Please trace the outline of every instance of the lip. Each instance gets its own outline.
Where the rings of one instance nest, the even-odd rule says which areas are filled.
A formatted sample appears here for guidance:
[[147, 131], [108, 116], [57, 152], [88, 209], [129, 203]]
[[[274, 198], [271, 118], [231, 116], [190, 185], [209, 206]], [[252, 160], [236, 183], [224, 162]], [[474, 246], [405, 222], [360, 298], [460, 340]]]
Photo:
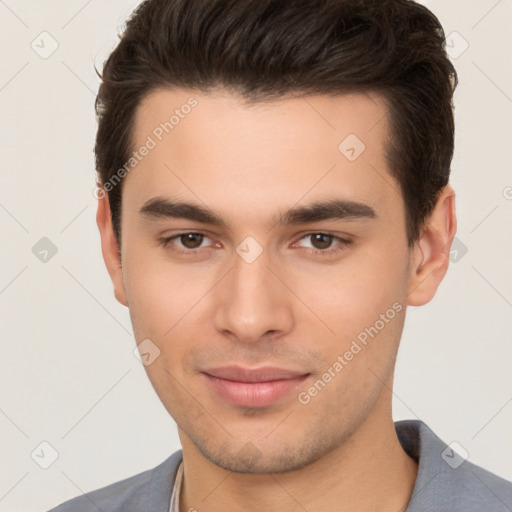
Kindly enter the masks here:
[[284, 397], [294, 390], [298, 389], [300, 385], [310, 374], [297, 371], [273, 367], [267, 367], [256, 369], [247, 369], [236, 366], [207, 369], [201, 372], [206, 378], [211, 389], [222, 398], [233, 405], [243, 407], [265, 407], [271, 405]]

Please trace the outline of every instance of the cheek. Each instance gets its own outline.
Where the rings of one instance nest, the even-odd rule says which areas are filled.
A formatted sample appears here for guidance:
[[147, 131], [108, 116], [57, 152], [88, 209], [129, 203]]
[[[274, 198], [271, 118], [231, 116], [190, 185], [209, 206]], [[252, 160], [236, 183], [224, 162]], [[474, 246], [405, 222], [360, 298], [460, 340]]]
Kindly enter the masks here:
[[345, 407], [351, 403], [351, 397], [373, 396], [382, 386], [380, 379], [385, 380], [393, 367], [405, 319], [407, 284], [406, 254], [399, 254], [390, 245], [376, 244], [347, 259], [337, 267], [322, 270], [324, 275], [316, 275], [314, 280], [303, 278], [302, 295], [304, 302], [312, 305], [324, 325], [309, 314], [310, 329], [315, 322], [319, 328], [316, 339], [323, 344], [322, 351], [327, 365], [325, 370], [336, 365], [332, 370], [336, 376], [328, 386], [335, 395], [333, 399], [342, 401]]
[[162, 339], [169, 335], [177, 324], [189, 314], [208, 289], [206, 277], [199, 272], [187, 272], [185, 265], [177, 266], [159, 257], [155, 258], [144, 258], [135, 251], [131, 251], [126, 258], [127, 263], [123, 271], [125, 275], [125, 285], [129, 303], [130, 314], [137, 334], [137, 340], [140, 336], [147, 337], [153, 336]]
[[333, 416], [330, 411], [342, 411], [339, 421], [349, 426], [359, 418], [365, 417], [373, 407], [384, 389], [384, 383], [388, 383], [393, 370], [405, 317], [405, 310], [400, 302], [395, 302], [382, 309], [376, 307], [362, 311], [355, 308], [352, 316], [350, 311], [340, 312], [338, 322], [335, 326], [336, 334], [328, 344], [324, 342], [323, 353], [326, 363], [324, 369], [310, 387], [301, 390], [302, 394], [298, 397], [300, 404], [307, 404], [308, 413], [314, 413], [321, 417]]
[[393, 310], [393, 304], [397, 303], [402, 304], [404, 310], [407, 287], [407, 261], [406, 254], [401, 254], [389, 244], [374, 242], [347, 254], [347, 257], [332, 265], [312, 265], [308, 268], [302, 268], [300, 273], [296, 271], [288, 271], [287, 281], [294, 284], [294, 291], [304, 304], [310, 308], [316, 315], [308, 315], [309, 321], [318, 323], [318, 327], [339, 340], [354, 336], [378, 322], [382, 315], [389, 311], [388, 317], [394, 317], [397, 307]]
[[204, 270], [187, 271], [185, 265], [176, 265], [158, 258], [143, 258], [135, 252], [127, 255], [127, 263], [124, 269], [130, 316], [135, 337], [138, 343], [149, 338], [159, 350], [159, 357], [150, 365], [144, 367], [150, 380], [165, 404], [175, 403], [172, 397], [181, 389], [180, 383], [184, 382], [193, 369], [191, 358], [201, 348], [205, 338], [205, 319], [212, 316], [204, 310], [205, 296], [212, 287], [211, 271]]

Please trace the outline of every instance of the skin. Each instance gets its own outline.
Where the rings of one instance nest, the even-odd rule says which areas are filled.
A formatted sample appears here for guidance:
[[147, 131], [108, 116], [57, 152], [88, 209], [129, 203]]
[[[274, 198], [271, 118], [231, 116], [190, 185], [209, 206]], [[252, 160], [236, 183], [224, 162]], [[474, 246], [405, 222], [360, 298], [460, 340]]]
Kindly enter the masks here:
[[[119, 302], [129, 308], [137, 344], [149, 337], [161, 353], [145, 370], [160, 399], [178, 425], [185, 470], [179, 509], [203, 511], [332, 511], [405, 510], [414, 486], [418, 465], [403, 451], [395, 433], [391, 411], [393, 372], [407, 307], [429, 303], [448, 269], [449, 248], [456, 231], [455, 194], [449, 185], [443, 190], [413, 249], [407, 246], [404, 203], [397, 183], [391, 176], [385, 156], [387, 138], [386, 103], [378, 94], [364, 95], [289, 97], [250, 106], [222, 89], [208, 94], [179, 89], [155, 91], [145, 98], [136, 112], [133, 140], [138, 149], [155, 128], [193, 95], [199, 104], [124, 178], [121, 252], [113, 234], [107, 196], [99, 199], [97, 218], [104, 258]], [[228, 403], [211, 389], [200, 370], [230, 364], [253, 368], [272, 365], [311, 374], [295, 391], [266, 408], [241, 408]], [[375, 210], [376, 218], [336, 219], [281, 226], [275, 222], [290, 208], [332, 198], [362, 202]], [[206, 206], [225, 221], [225, 228], [183, 219], [148, 219], [139, 213], [146, 200], [159, 196]], [[306, 391], [347, 351], [359, 333], [376, 322], [396, 302], [404, 308], [306, 404], [298, 402], [298, 393]], [[352, 132], [367, 146], [353, 163], [338, 150], [338, 145]], [[260, 256], [250, 264], [235, 251], [246, 236], [252, 236], [263, 250]], [[177, 237], [165, 248], [158, 240], [184, 232], [205, 233], [198, 252]], [[335, 238], [327, 246], [315, 245], [314, 233], [326, 233], [352, 241], [345, 245]], [[312, 253], [316, 250], [340, 249], [328, 256]]]

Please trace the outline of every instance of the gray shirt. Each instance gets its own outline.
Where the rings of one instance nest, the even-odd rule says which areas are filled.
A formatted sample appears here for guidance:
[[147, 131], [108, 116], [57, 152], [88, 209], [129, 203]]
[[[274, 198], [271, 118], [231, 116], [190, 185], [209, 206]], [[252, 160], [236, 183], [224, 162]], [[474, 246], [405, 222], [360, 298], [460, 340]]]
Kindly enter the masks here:
[[[512, 482], [503, 479], [464, 459], [455, 446], [446, 444], [424, 423], [418, 420], [407, 420], [394, 423], [401, 444], [406, 452], [419, 463], [418, 473], [411, 498], [406, 512], [512, 512]], [[169, 512], [172, 494], [179, 466], [182, 461], [182, 450], [178, 450], [156, 467], [115, 483], [69, 500], [48, 512], [132, 512]]]

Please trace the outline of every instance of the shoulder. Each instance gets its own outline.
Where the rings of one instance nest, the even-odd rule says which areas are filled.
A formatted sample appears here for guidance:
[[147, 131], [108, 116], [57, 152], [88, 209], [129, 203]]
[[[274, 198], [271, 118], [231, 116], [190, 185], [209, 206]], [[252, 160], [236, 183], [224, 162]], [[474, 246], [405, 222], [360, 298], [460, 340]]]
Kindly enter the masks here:
[[418, 474], [407, 512], [449, 510], [453, 512], [473, 512], [485, 510], [487, 512], [504, 512], [512, 510], [512, 483], [467, 460], [467, 451], [458, 443], [445, 443], [423, 422], [416, 420], [408, 420], [395, 423], [397, 434], [405, 451], [418, 461]]
[[67, 501], [52, 509], [48, 512], [96, 512], [100, 510], [104, 512], [133, 512], [143, 510], [149, 510], [156, 512], [168, 512], [173, 485], [177, 469], [182, 459], [182, 449], [173, 454], [156, 467], [76, 497]]

